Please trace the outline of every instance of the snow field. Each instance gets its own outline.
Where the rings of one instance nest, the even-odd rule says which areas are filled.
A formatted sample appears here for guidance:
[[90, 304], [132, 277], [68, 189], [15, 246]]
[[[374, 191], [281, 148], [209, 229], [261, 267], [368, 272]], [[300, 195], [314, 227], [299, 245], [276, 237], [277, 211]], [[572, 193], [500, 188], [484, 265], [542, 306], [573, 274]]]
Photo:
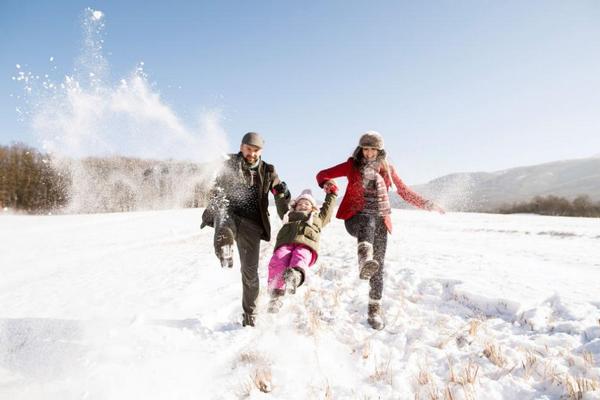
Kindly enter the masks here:
[[[394, 233], [389, 240], [383, 303], [388, 326], [382, 331], [373, 331], [366, 323], [368, 284], [358, 279], [355, 240], [346, 233], [342, 221], [336, 220], [323, 231], [321, 253], [308, 282], [293, 296], [286, 296], [280, 314], [267, 314], [266, 271], [273, 243], [262, 243], [260, 267], [261, 287], [257, 328], [243, 328], [239, 325], [241, 310], [241, 281], [238, 261], [232, 270], [221, 270], [212, 252], [212, 230], [198, 231], [201, 209], [117, 214], [39, 217], [1, 216], [0, 227], [0, 399], [267, 398], [522, 399], [600, 398], [600, 260], [600, 229], [596, 220], [529, 216], [509, 216], [451, 213], [443, 216], [417, 211], [394, 211]], [[274, 234], [281, 223], [273, 219]]]

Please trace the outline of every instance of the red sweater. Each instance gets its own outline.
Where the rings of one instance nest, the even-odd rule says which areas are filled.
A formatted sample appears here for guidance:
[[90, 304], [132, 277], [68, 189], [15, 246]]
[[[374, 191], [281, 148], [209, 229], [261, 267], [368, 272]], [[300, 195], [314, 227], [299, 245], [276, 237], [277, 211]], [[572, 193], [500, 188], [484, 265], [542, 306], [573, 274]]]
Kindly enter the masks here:
[[[317, 175], [317, 182], [321, 188], [326, 181], [345, 176], [348, 180], [348, 184], [343, 198], [340, 204], [336, 217], [340, 219], [347, 220], [363, 209], [365, 203], [361, 172], [354, 165], [354, 159], [351, 157], [345, 162], [321, 171]], [[380, 173], [383, 177], [388, 191], [391, 186], [390, 176], [397, 190], [397, 193], [407, 202], [421, 209], [429, 209], [429, 202], [404, 184], [397, 174], [394, 167], [390, 165], [390, 175], [380, 170]], [[391, 234], [392, 228], [391, 217], [388, 215], [384, 217], [387, 229]]]

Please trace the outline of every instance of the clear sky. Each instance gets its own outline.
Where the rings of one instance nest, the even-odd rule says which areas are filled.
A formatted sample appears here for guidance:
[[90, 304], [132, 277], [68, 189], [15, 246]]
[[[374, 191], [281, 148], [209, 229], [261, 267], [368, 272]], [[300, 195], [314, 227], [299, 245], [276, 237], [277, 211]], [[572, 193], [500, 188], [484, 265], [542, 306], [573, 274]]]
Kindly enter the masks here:
[[25, 1], [1, 0], [0, 5], [0, 145], [19, 140], [40, 147], [30, 120], [19, 115], [14, 109], [22, 106], [23, 83], [14, 81], [16, 65], [35, 74], [69, 75], [82, 50], [82, 15], [87, 6], [104, 12], [103, 54], [110, 68], [110, 79], [117, 81], [131, 72], [141, 60], [153, 90], [185, 126], [194, 125], [201, 110], [220, 110], [220, 125], [228, 137], [230, 151], [235, 151], [244, 131], [261, 131], [267, 141], [263, 159], [273, 163], [295, 192], [314, 184], [314, 173], [349, 157], [363, 131], [373, 129], [382, 132], [389, 155], [405, 181], [415, 185], [448, 173], [466, 171], [491, 171], [517, 166], [600, 154], [600, 1], [316, 1], [308, 2], [274, 1]]

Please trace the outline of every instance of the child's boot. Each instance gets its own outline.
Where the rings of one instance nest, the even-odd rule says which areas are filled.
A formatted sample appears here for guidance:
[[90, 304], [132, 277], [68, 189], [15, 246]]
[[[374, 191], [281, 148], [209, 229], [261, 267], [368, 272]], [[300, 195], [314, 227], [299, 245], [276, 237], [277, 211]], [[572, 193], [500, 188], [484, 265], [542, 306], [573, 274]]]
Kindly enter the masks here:
[[363, 241], [358, 244], [358, 254], [359, 274], [359, 278], [366, 280], [370, 279], [373, 275], [379, 268], [379, 263], [373, 259], [373, 246], [370, 242]]
[[271, 313], [278, 313], [283, 304], [282, 298], [285, 293], [284, 290], [280, 289], [273, 289], [270, 293], [270, 299], [268, 307], [268, 312]]
[[295, 294], [297, 289], [301, 284], [303, 280], [303, 272], [299, 268], [295, 267], [291, 267], [286, 270], [284, 274], [284, 278], [286, 285], [286, 292], [290, 294]]

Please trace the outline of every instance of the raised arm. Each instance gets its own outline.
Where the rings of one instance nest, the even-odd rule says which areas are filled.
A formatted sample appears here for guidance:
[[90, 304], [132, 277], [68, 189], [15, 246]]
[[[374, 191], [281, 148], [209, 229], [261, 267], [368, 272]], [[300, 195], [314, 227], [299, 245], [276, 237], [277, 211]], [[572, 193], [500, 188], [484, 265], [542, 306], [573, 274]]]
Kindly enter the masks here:
[[317, 182], [320, 187], [323, 187], [324, 183], [330, 180], [343, 176], [347, 176], [349, 172], [352, 165], [352, 160], [350, 159], [345, 162], [324, 170], [322, 170], [316, 175]]
[[390, 166], [391, 174], [392, 179], [397, 190], [398, 195], [407, 202], [419, 208], [427, 210], [432, 210], [434, 203], [424, 198], [415, 192], [411, 189], [401, 180], [393, 166]]
[[337, 200], [337, 193], [329, 192], [326, 196], [323, 204], [320, 209], [319, 216], [322, 222], [323, 227], [329, 223], [333, 215], [334, 210]]
[[285, 214], [289, 209], [289, 204], [291, 197], [290, 193], [285, 182], [281, 181], [273, 166], [272, 168], [271, 175], [272, 178], [270, 191], [271, 191], [274, 197], [278, 216], [282, 219]]

